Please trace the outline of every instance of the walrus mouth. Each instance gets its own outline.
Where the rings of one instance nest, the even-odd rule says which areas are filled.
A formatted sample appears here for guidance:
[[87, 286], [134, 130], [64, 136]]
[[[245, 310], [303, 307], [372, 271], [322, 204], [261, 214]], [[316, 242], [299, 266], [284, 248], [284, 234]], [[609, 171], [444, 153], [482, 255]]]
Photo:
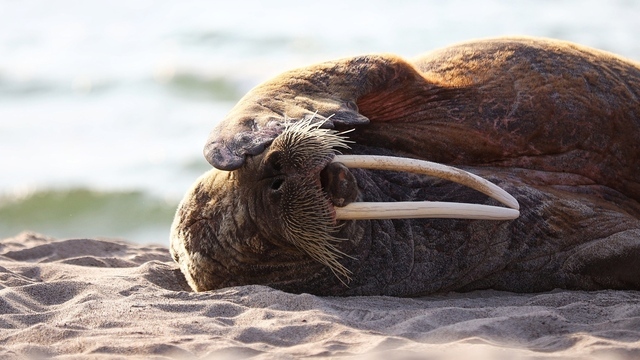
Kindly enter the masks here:
[[[321, 128], [323, 121], [314, 121], [312, 117], [287, 124], [284, 130], [270, 145], [272, 155], [264, 159], [275, 159], [278, 170], [296, 174], [293, 181], [279, 183], [277, 187], [286, 186], [287, 200], [281, 211], [280, 216], [284, 225], [282, 234], [284, 239], [320, 263], [326, 265], [345, 286], [349, 282], [351, 271], [338, 261], [348, 255], [339, 249], [338, 243], [346, 239], [335, 237], [340, 227], [339, 220], [395, 219], [416, 218], [446, 218], [500, 220], [510, 220], [519, 217], [519, 205], [516, 199], [496, 185], [469, 172], [449, 166], [421, 160], [397, 157], [362, 155], [341, 155], [339, 148], [348, 149], [349, 141], [345, 135], [349, 130], [343, 132]], [[477, 204], [421, 201], [413, 202], [352, 202], [356, 197], [356, 183], [347, 179], [350, 175], [347, 168], [360, 168], [420, 173], [452, 181], [479, 191], [504, 204], [510, 208]]]
[[427, 218], [445, 218], [491, 220], [511, 220], [519, 217], [519, 203], [515, 198], [498, 186], [472, 173], [446, 165], [423, 160], [389, 156], [365, 155], [342, 155], [337, 148], [349, 148], [348, 144], [349, 140], [344, 135], [350, 131], [341, 132], [321, 128], [323, 121], [314, 121], [314, 116], [287, 125], [285, 130], [271, 145], [283, 148], [285, 153], [301, 168], [314, 163], [324, 164], [339, 163], [348, 168], [356, 168], [410, 172], [441, 178], [472, 188], [490, 197], [507, 206], [508, 208], [486, 205], [465, 203], [422, 201], [400, 202], [350, 202], [344, 206], [334, 203], [335, 220], [363, 220], [386, 219]]
[[366, 155], [338, 155], [334, 157], [333, 162], [339, 162], [349, 168], [357, 168], [411, 172], [432, 176], [455, 182], [481, 192], [505, 205], [509, 208], [478, 204], [447, 202], [414, 201], [410, 202], [354, 202], [342, 207], [335, 207], [336, 220], [394, 219], [417, 218], [447, 218], [493, 220], [511, 220], [519, 217], [519, 203], [515, 198], [498, 186], [476, 175], [457, 168], [437, 163], [416, 159], [386, 156]]

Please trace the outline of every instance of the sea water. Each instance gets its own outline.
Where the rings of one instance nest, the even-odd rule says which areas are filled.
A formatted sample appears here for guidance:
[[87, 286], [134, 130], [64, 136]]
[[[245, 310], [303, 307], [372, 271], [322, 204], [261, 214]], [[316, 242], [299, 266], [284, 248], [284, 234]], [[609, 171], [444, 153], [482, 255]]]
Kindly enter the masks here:
[[525, 35], [554, 37], [588, 45], [640, 60], [640, 1], [533, 0], [453, 1], [366, 0], [362, 1], [333, 0], [309, 2], [288, 0], [252, 1], [210, 1], [126, 0], [96, 1], [46, 0], [20, 1], [0, 0], [0, 239], [29, 229], [57, 237], [120, 237], [131, 241], [166, 244], [173, 214], [182, 195], [199, 175], [211, 168], [202, 157], [202, 148], [210, 130], [248, 89], [286, 69], [333, 58], [373, 52], [389, 52], [409, 57], [455, 42], [481, 37], [508, 35]]

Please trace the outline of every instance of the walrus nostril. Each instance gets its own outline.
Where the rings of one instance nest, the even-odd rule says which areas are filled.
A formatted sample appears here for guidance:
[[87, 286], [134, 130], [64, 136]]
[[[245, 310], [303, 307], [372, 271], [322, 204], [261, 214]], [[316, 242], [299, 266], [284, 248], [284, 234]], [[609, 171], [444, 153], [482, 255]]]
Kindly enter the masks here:
[[341, 163], [333, 162], [326, 166], [320, 173], [320, 179], [321, 185], [334, 205], [341, 207], [353, 202], [357, 197], [357, 183], [355, 178], [348, 168]]
[[271, 185], [271, 189], [275, 191], [279, 190], [283, 184], [284, 183], [284, 179], [279, 178], [279, 179], [274, 180]]

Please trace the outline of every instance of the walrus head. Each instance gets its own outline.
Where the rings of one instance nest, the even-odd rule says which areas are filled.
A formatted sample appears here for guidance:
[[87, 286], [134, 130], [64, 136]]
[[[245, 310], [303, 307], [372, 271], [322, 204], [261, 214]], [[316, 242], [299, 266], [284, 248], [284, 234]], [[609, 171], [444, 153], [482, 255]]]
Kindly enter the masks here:
[[[511, 196], [494, 185], [461, 170], [422, 161], [423, 169], [415, 169], [415, 160], [409, 160], [409, 165], [397, 158], [366, 157], [365, 161], [338, 154], [340, 149], [349, 148], [345, 134], [334, 130], [321, 128], [323, 121], [314, 121], [313, 117], [288, 123], [285, 130], [277, 136], [262, 154], [248, 158], [240, 168], [230, 172], [214, 169], [203, 175], [188, 193], [180, 206], [172, 227], [172, 255], [181, 265], [191, 286], [197, 291], [235, 284], [259, 283], [274, 284], [300, 280], [301, 271], [292, 271], [290, 267], [309, 269], [309, 259], [327, 268], [345, 285], [350, 281], [350, 271], [338, 260], [348, 256], [338, 245], [353, 236], [354, 228], [344, 225], [352, 219], [430, 217], [453, 217], [487, 219], [511, 219], [518, 216], [518, 210], [463, 204], [423, 203], [412, 206], [402, 203], [388, 211], [385, 204], [358, 203], [349, 205], [359, 198], [358, 181], [350, 169], [336, 159], [343, 160], [353, 167], [411, 170], [452, 180], [472, 187], [516, 209], [519, 205]], [[258, 269], [254, 274], [250, 268]]]
[[271, 283], [291, 281], [280, 276], [290, 274], [291, 268], [308, 268], [313, 261], [325, 266], [341, 279], [347, 280], [350, 272], [337, 260], [345, 254], [335, 246], [343, 239], [337, 236], [341, 225], [336, 218], [334, 203], [342, 206], [356, 199], [357, 185], [354, 177], [344, 165], [330, 164], [336, 151], [347, 146], [345, 138], [337, 131], [320, 128], [321, 123], [309, 121], [292, 122], [283, 133], [275, 138], [266, 151], [249, 159], [238, 169], [231, 172], [213, 169], [198, 179], [181, 204], [172, 227], [172, 252], [175, 260], [182, 259], [183, 273], [190, 274], [195, 267], [202, 276], [186, 276], [194, 290], [204, 290], [228, 285], [260, 282]]

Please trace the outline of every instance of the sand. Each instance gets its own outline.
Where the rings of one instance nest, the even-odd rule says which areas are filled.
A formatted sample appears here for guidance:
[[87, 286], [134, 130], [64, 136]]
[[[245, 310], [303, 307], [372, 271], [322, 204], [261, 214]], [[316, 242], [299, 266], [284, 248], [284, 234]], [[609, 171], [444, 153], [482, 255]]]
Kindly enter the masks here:
[[131, 244], [124, 241], [101, 239], [77, 239], [57, 240], [31, 232], [0, 241], [0, 358], [54, 358], [67, 359], [120, 358], [294, 359], [305, 358], [379, 359], [640, 359], [640, 291], [603, 291], [591, 292], [558, 290], [546, 293], [518, 294], [488, 290], [468, 293], [453, 293], [417, 298], [369, 297], [337, 298], [290, 294], [262, 286], [237, 287], [196, 294], [189, 290], [165, 246]]

